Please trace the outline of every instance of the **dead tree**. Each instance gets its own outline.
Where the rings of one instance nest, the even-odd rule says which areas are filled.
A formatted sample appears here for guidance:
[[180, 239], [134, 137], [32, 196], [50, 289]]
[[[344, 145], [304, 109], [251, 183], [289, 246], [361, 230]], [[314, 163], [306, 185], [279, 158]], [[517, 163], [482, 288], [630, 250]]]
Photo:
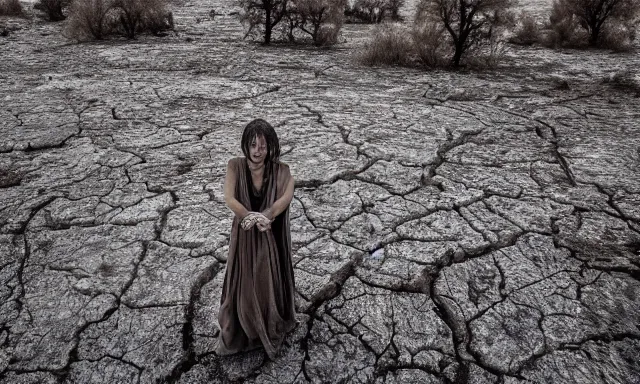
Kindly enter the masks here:
[[316, 46], [332, 43], [331, 38], [325, 30], [329, 23], [339, 30], [342, 25], [344, 16], [344, 10], [347, 2], [343, 0], [291, 0], [288, 12], [292, 16], [291, 19], [297, 20], [295, 27], [307, 34], [310, 35], [313, 41]]
[[423, 22], [433, 22], [441, 24], [450, 35], [454, 50], [452, 61], [453, 67], [458, 67], [463, 56], [471, 49], [489, 42], [496, 27], [501, 23], [511, 4], [511, 0], [421, 0], [416, 15], [416, 21]]
[[248, 30], [245, 37], [254, 32], [258, 28], [263, 28], [263, 41], [265, 45], [270, 44], [274, 27], [281, 21], [286, 14], [288, 0], [238, 0], [243, 10], [243, 14], [241, 16], [241, 20], [248, 25]]
[[34, 9], [39, 10], [45, 13], [46, 17], [51, 21], [61, 21], [66, 19], [66, 15], [63, 13], [63, 9], [69, 6], [71, 2], [70, 0], [38, 0], [34, 5]]
[[608, 20], [615, 20], [623, 23], [627, 21], [632, 21], [637, 18], [640, 11], [640, 0], [558, 0], [553, 4], [555, 13], [567, 17], [575, 16], [581, 27], [588, 31], [589, 37], [589, 46], [597, 46], [603, 27]]

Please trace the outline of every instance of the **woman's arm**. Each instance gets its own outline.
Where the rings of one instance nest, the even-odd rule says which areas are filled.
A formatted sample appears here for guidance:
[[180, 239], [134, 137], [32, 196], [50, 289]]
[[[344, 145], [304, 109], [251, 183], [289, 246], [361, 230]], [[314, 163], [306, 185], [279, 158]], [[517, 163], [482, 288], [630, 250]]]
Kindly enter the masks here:
[[273, 204], [271, 207], [262, 212], [268, 219], [272, 220], [283, 212], [288, 207], [292, 200], [294, 192], [294, 178], [290, 175], [284, 194], [277, 200]]
[[231, 163], [233, 159], [228, 161], [227, 167], [224, 186], [224, 198], [227, 205], [234, 213], [239, 219], [243, 219], [247, 214], [249, 212], [235, 197], [236, 174]]

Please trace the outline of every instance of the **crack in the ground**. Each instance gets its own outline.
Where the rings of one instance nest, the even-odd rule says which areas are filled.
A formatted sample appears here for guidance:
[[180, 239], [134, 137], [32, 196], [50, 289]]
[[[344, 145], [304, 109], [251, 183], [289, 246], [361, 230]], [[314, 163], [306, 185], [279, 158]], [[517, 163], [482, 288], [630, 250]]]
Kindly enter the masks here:
[[182, 333], [182, 348], [184, 352], [183, 359], [175, 366], [170, 374], [160, 381], [172, 384], [178, 382], [183, 374], [189, 371], [192, 367], [198, 363], [199, 359], [195, 352], [193, 345], [194, 341], [193, 330], [193, 321], [196, 303], [200, 297], [202, 288], [208, 283], [213, 280], [221, 268], [218, 263], [214, 263], [204, 269], [191, 287], [189, 298], [189, 303], [186, 307], [185, 312], [185, 316], [186, 320], [183, 326]]
[[552, 134], [552, 138], [547, 139], [542, 136], [536, 128], [536, 133], [543, 139], [548, 140], [553, 146], [553, 152], [566, 175], [569, 182], [573, 187], [577, 186], [576, 180], [574, 175], [570, 168], [569, 164], [564, 156], [560, 154], [559, 149], [559, 140], [557, 132], [554, 126], [538, 118], [533, 120], [545, 126], [550, 130]]

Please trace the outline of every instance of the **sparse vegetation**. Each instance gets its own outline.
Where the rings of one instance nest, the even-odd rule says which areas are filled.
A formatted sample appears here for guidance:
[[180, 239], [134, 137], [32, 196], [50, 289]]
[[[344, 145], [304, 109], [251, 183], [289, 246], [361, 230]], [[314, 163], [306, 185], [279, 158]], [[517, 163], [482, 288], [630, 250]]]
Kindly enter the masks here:
[[376, 29], [358, 57], [360, 62], [369, 65], [401, 65], [410, 66], [419, 65], [430, 68], [453, 66], [458, 68], [464, 56], [470, 66], [483, 68], [496, 66], [504, 52], [503, 31], [513, 23], [510, 14], [506, 11], [509, 4], [507, 0], [482, 0], [471, 3], [458, 2], [457, 0], [423, 0], [420, 5], [413, 25], [410, 29], [397, 24], [384, 24]]
[[330, 45], [336, 42], [339, 31], [344, 21], [344, 9], [346, 4], [346, 0], [292, 0], [288, 6], [286, 15], [288, 28], [287, 32], [287, 36], [290, 41], [294, 41], [294, 35], [297, 29], [305, 34], [309, 35], [316, 46]]
[[[344, 11], [346, 4], [346, 0], [239, 0], [244, 12], [240, 16], [241, 20], [247, 27], [245, 38], [250, 35], [259, 36], [265, 45], [270, 44], [272, 40], [288, 40], [292, 42], [303, 36], [308, 36], [315, 46], [324, 46], [334, 44], [337, 40], [338, 35], [344, 21]], [[279, 24], [280, 28], [276, 28]]]
[[160, 31], [173, 28], [173, 21], [171, 13], [167, 11], [164, 0], [74, 0], [70, 12], [70, 19], [66, 30], [70, 37], [78, 39], [95, 39], [100, 40], [110, 35], [119, 34], [131, 39], [139, 33], [150, 32], [157, 35]]
[[[70, 19], [67, 28], [70, 36], [79, 39], [93, 38], [101, 41], [106, 35], [110, 33], [112, 28], [114, 15], [111, 11], [113, 2], [110, 0], [74, 0], [70, 12]], [[108, 17], [113, 19], [107, 20]]]
[[138, 33], [149, 32], [154, 35], [159, 35], [165, 31], [174, 29], [173, 13], [167, 9], [167, 2], [164, 0], [136, 0], [139, 4], [138, 8], [141, 8], [141, 20], [138, 26]]
[[403, 7], [405, 3], [405, 0], [388, 0], [386, 11], [388, 11], [389, 15], [390, 18], [395, 21], [399, 21], [403, 19], [402, 18], [399, 13], [401, 7]]
[[255, 34], [262, 36], [263, 43], [267, 45], [271, 43], [274, 28], [284, 19], [287, 14], [287, 0], [239, 0], [239, 4], [243, 11], [240, 15], [241, 20], [248, 28], [244, 38], [250, 35]]
[[432, 23], [416, 22], [413, 27], [412, 31], [413, 49], [418, 59], [422, 65], [429, 68], [442, 67], [447, 66], [447, 57], [450, 57], [452, 53], [451, 45], [447, 43], [447, 33], [444, 27], [436, 23]]
[[611, 48], [618, 50], [623, 50], [628, 48], [635, 36], [634, 28], [640, 14], [640, 0], [554, 0], [550, 20], [550, 24], [553, 34], [548, 41], [548, 46], [563, 46], [578, 47], [587, 45], [593, 47]]
[[361, 62], [369, 64], [398, 64], [405, 65], [418, 62], [427, 67], [459, 66], [464, 56], [472, 53], [476, 56], [473, 61], [474, 65], [495, 66], [503, 51], [502, 37], [503, 29], [513, 23], [508, 10], [511, 0], [420, 0], [411, 32], [399, 27], [383, 27], [377, 30], [361, 54]]
[[511, 43], [523, 45], [530, 45], [538, 43], [541, 41], [541, 36], [540, 27], [537, 22], [535, 18], [528, 13], [522, 12], [518, 19], [519, 21], [516, 26], [514, 36], [510, 40]]
[[346, 4], [344, 13], [348, 22], [378, 23], [382, 22], [387, 17], [388, 17], [395, 21], [401, 20], [400, 13], [399, 15], [400, 8], [404, 6], [405, 0], [355, 0], [354, 2]]
[[141, 29], [145, 7], [144, 1], [136, 0], [116, 0], [113, 5], [119, 12], [119, 22], [125, 36], [131, 39], [135, 38], [136, 33]]
[[54, 22], [59, 21], [65, 20], [66, 16], [63, 11], [70, 5], [71, 1], [69, 0], [38, 0], [34, 5], [34, 9], [41, 11], [43, 16], [49, 20]]
[[567, 8], [560, 6], [558, 2], [554, 1], [549, 19], [549, 23], [547, 26], [548, 32], [542, 42], [546, 46], [551, 48], [566, 47], [570, 47], [577, 48], [585, 45], [587, 34], [580, 26], [577, 19], [571, 14]]
[[502, 28], [508, 26], [512, 21], [509, 11], [511, 0], [421, 0], [416, 15], [416, 23], [434, 23], [443, 27], [449, 33], [449, 43], [453, 48], [453, 54], [451, 60], [452, 66], [458, 67], [465, 55], [473, 51], [477, 51], [484, 47], [489, 47], [491, 51], [499, 39]]
[[599, 47], [621, 52], [631, 50], [633, 46], [633, 42], [636, 37], [636, 27], [633, 23], [627, 22], [622, 23], [611, 23], [606, 25], [601, 32], [600, 40], [598, 44]]
[[0, 16], [10, 16], [15, 17], [24, 16], [24, 11], [22, 6], [19, 0], [0, 0]]
[[388, 24], [382, 24], [375, 29], [371, 38], [364, 47], [359, 56], [359, 61], [364, 64], [369, 65], [406, 65], [411, 62], [413, 53], [413, 42], [410, 34], [406, 27], [399, 24], [392, 23]]

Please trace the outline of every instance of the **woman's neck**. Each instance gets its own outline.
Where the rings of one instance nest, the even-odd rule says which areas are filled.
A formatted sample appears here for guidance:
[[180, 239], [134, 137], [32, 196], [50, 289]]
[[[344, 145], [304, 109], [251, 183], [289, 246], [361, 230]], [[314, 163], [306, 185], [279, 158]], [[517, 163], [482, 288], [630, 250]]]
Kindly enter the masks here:
[[264, 162], [263, 162], [259, 164], [254, 163], [248, 160], [247, 159], [247, 163], [249, 168], [252, 173], [261, 172], [264, 168]]

